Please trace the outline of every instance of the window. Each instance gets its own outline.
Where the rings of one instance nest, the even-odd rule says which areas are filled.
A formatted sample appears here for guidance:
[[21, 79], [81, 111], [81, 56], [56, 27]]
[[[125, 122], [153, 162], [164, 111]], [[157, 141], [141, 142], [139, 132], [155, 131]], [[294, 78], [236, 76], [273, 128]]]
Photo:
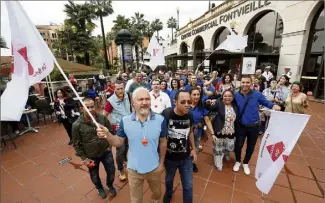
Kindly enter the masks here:
[[228, 29], [229, 28], [224, 28], [218, 32], [215, 37], [214, 41], [213, 50], [215, 50], [225, 39], [226, 41], [227, 35], [230, 35], [230, 33]]
[[247, 33], [248, 37], [248, 45], [245, 51], [252, 52], [260, 52], [279, 53], [282, 41], [281, 36], [283, 32], [283, 21], [278, 13], [272, 11], [265, 14], [256, 19], [256, 21], [252, 24]]

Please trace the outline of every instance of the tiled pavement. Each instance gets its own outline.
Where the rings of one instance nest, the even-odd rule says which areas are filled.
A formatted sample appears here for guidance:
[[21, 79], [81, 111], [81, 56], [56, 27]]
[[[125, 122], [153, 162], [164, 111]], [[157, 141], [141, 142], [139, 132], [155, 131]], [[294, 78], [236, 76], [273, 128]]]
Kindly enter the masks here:
[[[67, 203], [82, 202], [80, 203], [99, 202], [126, 203], [130, 201], [129, 188], [127, 182], [120, 182], [116, 177], [115, 186], [118, 190], [117, 197], [109, 199], [101, 200], [97, 198], [97, 194], [87, 172], [74, 168], [71, 164], [59, 165], [59, 160], [66, 157], [72, 157], [73, 162], [80, 163], [80, 159], [74, 155], [73, 147], [67, 145], [67, 136], [63, 128], [56, 123], [43, 125], [41, 120], [40, 133], [29, 133], [15, 139], [19, 149], [15, 150], [9, 141], [1, 154], [1, 203], [10, 203], [17, 202], [32, 203], [36, 202]], [[233, 160], [225, 163], [223, 172], [217, 171], [213, 166], [213, 161], [211, 149], [211, 141], [206, 142], [198, 157], [198, 164], [199, 172], [193, 176], [194, 188], [194, 202], [209, 203], [238, 203], [259, 202], [270, 203], [274, 202], [289, 203], [324, 202], [324, 104], [312, 103], [308, 112], [312, 117], [288, 160], [286, 165], [288, 170], [283, 169], [270, 193], [265, 195], [258, 191], [255, 185], [254, 172], [258, 150], [257, 146], [251, 162], [252, 175], [248, 176], [244, 175], [242, 170], [237, 173], [232, 172]], [[175, 191], [172, 202], [177, 203], [182, 202], [182, 193], [179, 176], [177, 174], [174, 184]], [[151, 193], [146, 183], [144, 189], [145, 202], [149, 202]], [[102, 166], [99, 172], [103, 181], [106, 177]], [[161, 184], [164, 192], [164, 178], [162, 174]]]

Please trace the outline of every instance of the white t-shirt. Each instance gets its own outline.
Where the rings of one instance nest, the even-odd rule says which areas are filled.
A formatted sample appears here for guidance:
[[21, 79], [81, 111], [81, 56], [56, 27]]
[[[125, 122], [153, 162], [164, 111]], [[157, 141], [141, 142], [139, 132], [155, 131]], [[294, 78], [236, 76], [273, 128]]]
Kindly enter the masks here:
[[128, 81], [126, 84], [125, 88], [125, 92], [128, 92], [129, 90], [129, 88], [134, 81], [133, 78], [129, 80]]
[[153, 93], [153, 91], [150, 92], [151, 102], [151, 110], [156, 113], [159, 114], [165, 109], [171, 107], [171, 101], [168, 95], [165, 93], [161, 91], [160, 92], [158, 96], [159, 97], [155, 97]]

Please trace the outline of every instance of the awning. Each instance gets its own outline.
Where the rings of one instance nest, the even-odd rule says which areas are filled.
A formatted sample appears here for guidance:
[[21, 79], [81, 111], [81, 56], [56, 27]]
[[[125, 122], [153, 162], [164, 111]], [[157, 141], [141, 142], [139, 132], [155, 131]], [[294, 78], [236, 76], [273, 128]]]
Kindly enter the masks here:
[[[260, 52], [231, 52], [224, 50], [216, 50], [218, 51], [214, 51], [214, 52], [208, 59], [215, 57], [213, 56], [228, 55], [234, 55], [232, 56], [241, 55], [248, 55], [255, 56], [259, 55], [259, 56], [263, 55], [274, 56], [279, 56], [279, 53]], [[193, 60], [193, 52], [187, 52], [189, 53], [185, 53], [176, 55], [171, 55], [165, 56], [165, 59], [168, 60]], [[195, 52], [196, 56], [196, 59], [204, 59], [208, 57], [212, 52], [213, 51], [197, 51]]]
[[57, 57], [57, 61], [63, 70], [68, 73], [74, 75], [93, 75], [102, 74], [102, 70], [94, 67], [89, 66], [82, 64], [76, 63], [58, 58]]

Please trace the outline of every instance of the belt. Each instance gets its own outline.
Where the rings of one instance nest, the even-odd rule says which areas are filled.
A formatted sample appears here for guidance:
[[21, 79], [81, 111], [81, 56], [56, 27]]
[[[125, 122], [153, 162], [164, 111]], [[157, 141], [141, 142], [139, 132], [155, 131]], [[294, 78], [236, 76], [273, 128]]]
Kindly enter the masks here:
[[256, 122], [248, 124], [240, 124], [241, 127], [255, 127], [259, 125], [260, 123], [260, 121], [256, 121]]

